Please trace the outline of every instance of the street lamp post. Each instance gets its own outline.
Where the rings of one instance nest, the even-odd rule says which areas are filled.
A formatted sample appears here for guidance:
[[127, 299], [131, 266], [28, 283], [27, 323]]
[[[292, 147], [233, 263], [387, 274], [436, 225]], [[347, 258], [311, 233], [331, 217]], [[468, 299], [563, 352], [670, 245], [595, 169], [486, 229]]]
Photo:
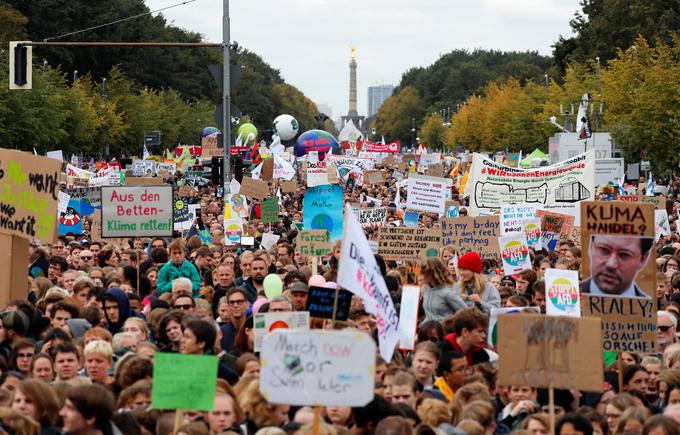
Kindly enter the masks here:
[[411, 135], [411, 146], [412, 150], [415, 150], [416, 132], [415, 118], [412, 118]]

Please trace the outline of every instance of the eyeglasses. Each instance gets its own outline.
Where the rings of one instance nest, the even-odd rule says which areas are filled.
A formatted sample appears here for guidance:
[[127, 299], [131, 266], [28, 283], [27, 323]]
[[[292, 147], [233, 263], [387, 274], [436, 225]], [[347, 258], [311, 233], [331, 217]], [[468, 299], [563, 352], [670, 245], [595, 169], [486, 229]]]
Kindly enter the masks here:
[[233, 301], [228, 301], [228, 304], [233, 306], [237, 306], [242, 304], [245, 303], [245, 300], [231, 300]]
[[470, 374], [474, 372], [474, 368], [470, 366], [465, 365], [460, 367], [459, 367], [452, 371], [457, 372], [459, 372], [463, 374]]
[[184, 310], [188, 310], [192, 308], [193, 306], [190, 304], [177, 304], [172, 307], [174, 308]]
[[92, 260], [93, 258], [93, 256], [81, 256], [80, 259], [83, 260]]
[[662, 332], [667, 332], [673, 327], [670, 325], [660, 325], [656, 327]]

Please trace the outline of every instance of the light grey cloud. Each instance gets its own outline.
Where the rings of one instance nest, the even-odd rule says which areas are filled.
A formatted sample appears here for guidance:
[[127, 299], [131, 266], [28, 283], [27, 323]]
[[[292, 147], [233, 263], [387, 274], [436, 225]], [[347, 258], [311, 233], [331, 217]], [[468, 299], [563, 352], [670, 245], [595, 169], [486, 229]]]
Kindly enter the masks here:
[[[367, 87], [372, 84], [385, 83], [398, 84], [402, 74], [411, 67], [431, 65], [440, 55], [455, 49], [533, 50], [549, 56], [552, 45], [561, 35], [570, 35], [569, 21], [579, 6], [579, 0], [292, 0], [230, 0], [231, 39], [262, 56], [272, 66], [280, 70], [286, 81], [296, 86], [315, 102], [326, 103], [332, 107], [334, 118], [348, 111], [349, 44], [357, 45], [358, 77], [358, 102], [360, 114], [366, 112]], [[167, 20], [177, 26], [204, 34], [207, 41], [218, 42], [222, 40], [222, 0], [198, 0], [192, 3], [163, 12]], [[153, 10], [177, 3], [177, 0], [146, 0], [147, 6]]]

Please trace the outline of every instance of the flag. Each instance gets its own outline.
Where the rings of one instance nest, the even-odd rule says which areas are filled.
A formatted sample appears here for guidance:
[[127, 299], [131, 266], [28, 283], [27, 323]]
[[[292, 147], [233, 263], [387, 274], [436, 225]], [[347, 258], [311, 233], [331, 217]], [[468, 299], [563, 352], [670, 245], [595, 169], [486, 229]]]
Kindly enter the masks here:
[[653, 183], [652, 174], [650, 171], [648, 178], [646, 190], [646, 196], [654, 196], [654, 188]]
[[253, 147], [251, 151], [251, 159], [253, 164], [260, 164], [262, 159], [261, 158], [259, 151], [259, 143], [255, 141]]
[[385, 136], [381, 136], [381, 144], [384, 145], [386, 144], [384, 137]]
[[520, 168], [521, 168], [522, 154], [522, 150], [520, 149], [518, 160], [518, 164], [517, 167]]
[[457, 163], [452, 170], [449, 175], [451, 178], [455, 179], [458, 175], [460, 171], [460, 163]]
[[[464, 198], [466, 196], [465, 193], [466, 185], [468, 181], [469, 176], [469, 172], [467, 171], [466, 171], [461, 178], [460, 183], [459, 190], [458, 188], [459, 194], [460, 196], [461, 194]], [[469, 196], [469, 195], [470, 194], [466, 195]]]
[[395, 198], [395, 203], [397, 210], [400, 210], [401, 208], [401, 200], [400, 189], [398, 186]]
[[34, 155], [38, 155], [37, 151], [35, 147], [33, 147], [33, 151]]
[[148, 160], [150, 156], [150, 154], [147, 148], [146, 144], [144, 144], [143, 149], [143, 160]]
[[618, 183], [618, 187], [619, 195], [621, 196], [625, 195], [624, 185], [625, 179], [625, 174], [623, 174]]
[[586, 92], [582, 97], [577, 115], [576, 131], [577, 131], [579, 139], [586, 139], [591, 137], [592, 135], [588, 120], [586, 114], [589, 100], [589, 96]]
[[342, 249], [337, 282], [339, 286], [359, 296], [364, 302], [365, 310], [375, 316], [378, 330], [380, 354], [385, 361], [391, 361], [396, 346], [399, 340], [399, 319], [383, 277], [373, 253], [361, 227], [350, 205], [346, 204], [344, 215]]

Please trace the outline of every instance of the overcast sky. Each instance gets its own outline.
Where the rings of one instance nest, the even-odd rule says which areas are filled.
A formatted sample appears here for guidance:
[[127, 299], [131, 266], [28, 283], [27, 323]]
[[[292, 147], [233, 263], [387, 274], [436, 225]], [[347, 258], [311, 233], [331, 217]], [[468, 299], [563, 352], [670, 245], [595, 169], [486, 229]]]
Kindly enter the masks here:
[[[325, 103], [331, 106], [334, 120], [348, 111], [349, 44], [357, 46], [358, 78], [358, 112], [364, 116], [367, 111], [367, 87], [374, 84], [398, 84], [402, 74], [411, 67], [431, 65], [443, 54], [455, 49], [533, 50], [545, 55], [551, 54], [551, 45], [562, 35], [571, 35], [569, 21], [579, 7], [577, 0], [230, 0], [231, 40], [257, 53], [269, 64], [280, 71], [287, 82], [299, 88], [316, 103]], [[197, 0], [192, 3], [162, 12], [168, 22], [182, 28], [202, 33], [208, 42], [222, 42], [222, 0]], [[180, 2], [179, 0], [145, 0], [151, 11]]]

